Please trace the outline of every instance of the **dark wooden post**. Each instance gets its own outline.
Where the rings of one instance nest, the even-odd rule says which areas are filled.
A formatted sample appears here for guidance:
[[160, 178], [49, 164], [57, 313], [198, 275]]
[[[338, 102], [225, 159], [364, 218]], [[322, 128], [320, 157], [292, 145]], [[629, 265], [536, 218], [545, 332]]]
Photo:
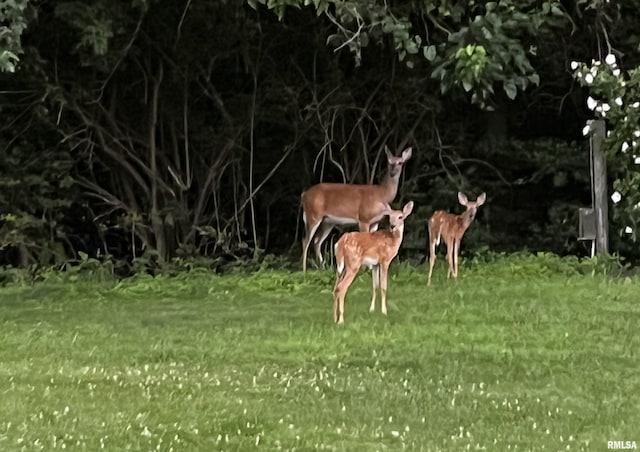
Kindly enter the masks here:
[[595, 213], [596, 229], [596, 254], [608, 254], [608, 204], [607, 181], [606, 158], [603, 149], [603, 143], [606, 132], [605, 121], [602, 119], [588, 121], [590, 132], [590, 145], [591, 153], [593, 205]]

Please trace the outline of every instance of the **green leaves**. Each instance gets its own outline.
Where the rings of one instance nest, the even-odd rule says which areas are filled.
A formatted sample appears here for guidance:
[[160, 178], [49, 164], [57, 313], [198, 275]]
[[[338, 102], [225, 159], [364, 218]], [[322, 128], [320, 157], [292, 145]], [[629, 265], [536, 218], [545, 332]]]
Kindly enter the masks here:
[[479, 80], [487, 64], [485, 47], [470, 44], [463, 48], [459, 48], [455, 55], [456, 62], [455, 69], [459, 80], [463, 88], [466, 92], [470, 92]]
[[433, 62], [437, 55], [436, 45], [430, 45], [428, 46], [424, 46], [423, 49], [424, 56], [428, 61]]
[[620, 68], [615, 54], [608, 54], [603, 61], [593, 61], [591, 65], [575, 62], [570, 63], [574, 72], [574, 76], [582, 86], [589, 90], [590, 95], [587, 100], [587, 108], [593, 111], [594, 116], [607, 119], [608, 129], [604, 144], [608, 158], [609, 174], [614, 177], [613, 186], [617, 195], [612, 200], [613, 215], [619, 234], [635, 242], [638, 238], [638, 230], [640, 223], [640, 102], [640, 66], [625, 71]]
[[18, 64], [19, 60], [18, 56], [14, 53], [8, 50], [5, 50], [0, 53], [0, 69], [4, 72], [15, 72], [16, 65]]
[[517, 93], [517, 88], [515, 82], [512, 80], [506, 80], [504, 84], [504, 90], [507, 96], [508, 97], [513, 100], [516, 97]]
[[[533, 67], [529, 58], [534, 55], [536, 47], [528, 44], [525, 38], [530, 34], [545, 34], [558, 24], [558, 19], [547, 20], [543, 10], [529, 11], [525, 14], [510, 2], [488, 2], [483, 10], [479, 8], [469, 12], [467, 22], [451, 28], [458, 30], [447, 35], [447, 40], [435, 46], [423, 48], [425, 58], [436, 65], [431, 77], [441, 81], [443, 93], [458, 86], [465, 92], [471, 94], [471, 102], [485, 109], [492, 109], [496, 92], [493, 87], [501, 85], [501, 91], [507, 99], [514, 100], [520, 91], [524, 91], [531, 85], [538, 85], [541, 79]], [[443, 23], [437, 18], [431, 18], [439, 30]]]
[[89, 5], [83, 2], [70, 1], [66, 2], [61, 2], [56, 5], [56, 16], [72, 25], [80, 31], [80, 39], [76, 46], [77, 51], [86, 53], [86, 59], [96, 56], [102, 56], [106, 55], [109, 49], [109, 41], [114, 36], [112, 19], [104, 9], [100, 3], [96, 3]]
[[[386, 2], [363, 0], [247, 0], [252, 7], [262, 4], [275, 12], [281, 20], [287, 7], [314, 7], [317, 14], [328, 14], [337, 29], [326, 41], [336, 49], [346, 47], [354, 54], [356, 65], [360, 65], [362, 48], [368, 45], [369, 37], [380, 36], [379, 30], [391, 39], [397, 58], [411, 68], [419, 61], [418, 55], [421, 47], [423, 59], [434, 65], [432, 77], [442, 82], [441, 92], [445, 93], [454, 87], [462, 87], [480, 107], [490, 109], [493, 102], [494, 84], [502, 84], [502, 91], [508, 99], [515, 99], [519, 91], [525, 91], [530, 84], [538, 85], [539, 78], [529, 60], [529, 54], [535, 55], [535, 46], [528, 47], [527, 40], [549, 32], [554, 27], [567, 25], [569, 21], [559, 1], [548, 0], [543, 3], [506, 1], [463, 5], [447, 0], [438, 3], [424, 2], [410, 8], [390, 7]], [[426, 33], [409, 18], [413, 16], [423, 18], [427, 24]], [[334, 5], [335, 13], [330, 12], [329, 5]]]
[[309, 6], [313, 4], [317, 11], [318, 16], [328, 8], [329, 0], [247, 0], [247, 2], [253, 9], [257, 9], [259, 4], [265, 6], [276, 14], [279, 20], [283, 20], [284, 19], [287, 8], [292, 7], [299, 8], [303, 6]]
[[7, 146], [7, 151], [0, 155], [0, 244], [0, 254], [14, 252], [19, 249], [24, 258], [22, 264], [36, 263], [42, 265], [62, 262], [65, 257], [65, 251], [61, 243], [68, 239], [63, 220], [64, 210], [72, 204], [75, 195], [69, 183], [72, 162], [69, 154], [63, 151], [56, 151], [38, 149], [18, 138], [17, 144]]
[[0, 72], [14, 72], [19, 61], [18, 55], [22, 53], [21, 36], [27, 25], [26, 9], [28, 5], [28, 0], [0, 0]]

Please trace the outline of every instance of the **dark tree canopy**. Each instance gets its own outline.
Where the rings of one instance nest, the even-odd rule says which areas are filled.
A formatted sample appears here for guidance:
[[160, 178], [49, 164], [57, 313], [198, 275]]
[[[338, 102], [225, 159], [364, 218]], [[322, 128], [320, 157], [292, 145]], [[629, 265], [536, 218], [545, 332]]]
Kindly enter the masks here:
[[[59, 264], [72, 259], [112, 257], [120, 263], [150, 265], [177, 258], [204, 256], [224, 260], [274, 253], [299, 256], [301, 233], [300, 193], [319, 181], [376, 182], [385, 166], [384, 146], [397, 151], [411, 145], [415, 153], [405, 169], [395, 206], [413, 200], [417, 206], [407, 224], [403, 252], [419, 260], [427, 252], [426, 221], [435, 209], [458, 210], [456, 192], [488, 193], [488, 202], [465, 238], [465, 251], [510, 251], [523, 249], [583, 254], [586, 248], [576, 241], [578, 207], [590, 204], [588, 146], [580, 131], [590, 114], [584, 101], [589, 93], [575, 82], [569, 63], [616, 54], [626, 69], [639, 65], [637, 26], [640, 2], [507, 0], [494, 2], [351, 0], [260, 0], [238, 1], [170, 0], [0, 1], [0, 147], [0, 258], [5, 265]], [[618, 238], [613, 248], [633, 257], [628, 243]]]

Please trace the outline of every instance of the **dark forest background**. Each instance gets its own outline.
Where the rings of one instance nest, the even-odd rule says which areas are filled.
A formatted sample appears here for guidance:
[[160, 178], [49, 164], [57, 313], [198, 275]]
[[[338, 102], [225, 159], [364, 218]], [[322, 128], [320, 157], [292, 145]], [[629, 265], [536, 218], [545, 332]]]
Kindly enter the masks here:
[[[207, 257], [218, 263], [273, 254], [300, 259], [302, 230], [300, 194], [318, 181], [376, 182], [385, 170], [384, 145], [397, 152], [412, 145], [413, 157], [406, 163], [395, 207], [411, 199], [417, 206], [406, 227], [403, 254], [420, 261], [427, 252], [427, 220], [436, 208], [459, 212], [456, 193], [459, 189], [473, 197], [486, 190], [489, 199], [465, 237], [462, 254], [524, 250], [586, 255], [589, 248], [577, 240], [578, 208], [590, 205], [589, 146], [581, 131], [591, 112], [585, 107], [586, 92], [573, 80], [570, 62], [601, 58], [614, 50], [624, 65], [637, 66], [639, 9], [631, 2], [581, 1], [466, 2], [358, 1], [267, 2], [176, 0], [18, 2], [26, 29], [22, 32], [20, 61], [15, 71], [0, 74], [0, 264], [24, 267], [61, 264], [86, 258], [111, 259], [128, 272], [138, 265], [149, 268], [177, 258]], [[611, 249], [634, 260], [638, 255], [634, 246], [613, 232]]]

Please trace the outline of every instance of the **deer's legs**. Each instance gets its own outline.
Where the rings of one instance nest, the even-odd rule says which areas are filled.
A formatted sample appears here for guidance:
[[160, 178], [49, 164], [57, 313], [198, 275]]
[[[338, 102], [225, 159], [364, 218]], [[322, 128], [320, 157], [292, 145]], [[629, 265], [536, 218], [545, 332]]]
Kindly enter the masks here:
[[336, 282], [334, 290], [334, 321], [340, 324], [344, 323], [344, 314], [345, 296], [357, 273], [357, 268], [355, 272], [350, 268], [345, 268], [343, 273]]
[[[439, 243], [440, 239], [439, 231], [434, 231], [433, 219], [430, 219], [428, 223], [428, 229], [429, 251], [429, 264], [428, 283], [430, 286], [432, 274], [436, 259], [436, 249]], [[435, 234], [439, 234], [436, 238]]]
[[306, 214], [304, 217], [306, 233], [305, 237], [303, 239], [303, 272], [306, 272], [307, 262], [308, 249], [312, 239], [318, 228], [322, 224], [322, 219], [306, 218]]
[[387, 291], [388, 273], [389, 265], [380, 264], [378, 265], [380, 276], [381, 304], [381, 311], [383, 315], [387, 315], [387, 310], [386, 297]]
[[370, 312], [374, 312], [375, 308], [375, 303], [377, 292], [380, 287], [380, 265], [372, 265], [372, 280], [373, 284], [372, 299], [370, 307]]
[[432, 272], [435, 264], [436, 258], [436, 241], [432, 239], [430, 239], [430, 245], [429, 266], [428, 280], [428, 284], [429, 286], [431, 282]]
[[458, 274], [459, 256], [459, 250], [460, 242], [459, 240], [455, 240], [454, 245], [454, 254], [453, 252], [454, 259], [454, 263], [453, 278], [457, 278]]
[[449, 242], [448, 244], [447, 242], [447, 251], [448, 269], [447, 278], [451, 277], [453, 273], [453, 264], [454, 266], [453, 258], [454, 244], [453, 242]]
[[334, 322], [338, 321], [340, 315], [339, 306], [339, 301], [338, 292], [340, 285], [340, 283], [343, 278], [344, 274], [338, 273], [336, 276], [336, 282], [334, 286], [333, 297], [334, 304], [333, 309], [333, 316]]
[[313, 240], [314, 248], [317, 258], [320, 264], [324, 264], [324, 259], [322, 254], [322, 250], [321, 248], [323, 243], [326, 239], [333, 228], [333, 225], [324, 221], [320, 223], [320, 224]]

